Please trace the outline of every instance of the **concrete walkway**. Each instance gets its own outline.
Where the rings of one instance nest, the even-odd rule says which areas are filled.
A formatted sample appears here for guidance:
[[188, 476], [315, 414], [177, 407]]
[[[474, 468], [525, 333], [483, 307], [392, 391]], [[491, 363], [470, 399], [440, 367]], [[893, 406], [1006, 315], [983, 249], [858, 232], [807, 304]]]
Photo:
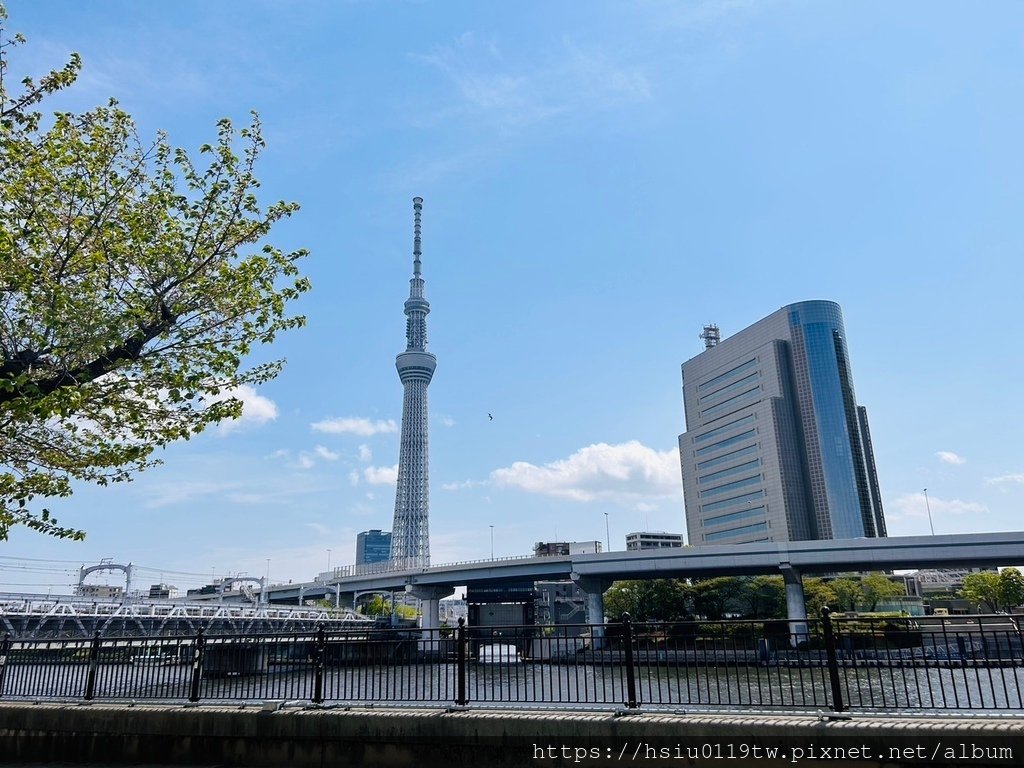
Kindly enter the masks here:
[[815, 765], [827, 759], [830, 768], [934, 765], [991, 766], [1024, 764], [1024, 716], [962, 718], [881, 717], [858, 716], [840, 720], [804, 715], [671, 714], [467, 709], [458, 710], [299, 708], [90, 704], [0, 704], [0, 764], [28, 766], [47, 763], [151, 766], [176, 765], [323, 768], [349, 766], [394, 766], [455, 768], [632, 764], [638, 765], [711, 766]]

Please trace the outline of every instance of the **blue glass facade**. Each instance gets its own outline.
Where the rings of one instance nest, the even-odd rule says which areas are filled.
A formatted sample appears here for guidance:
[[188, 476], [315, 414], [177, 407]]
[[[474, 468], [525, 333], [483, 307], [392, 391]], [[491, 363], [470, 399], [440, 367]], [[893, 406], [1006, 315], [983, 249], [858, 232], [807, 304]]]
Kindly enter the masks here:
[[[856, 404], [841, 308], [832, 301], [809, 301], [790, 305], [715, 345], [683, 365], [684, 399], [688, 431], [680, 436], [680, 454], [690, 544], [771, 540], [829, 539], [885, 536], [885, 526], [865, 409]], [[763, 506], [753, 507], [754, 498], [767, 500]]]
[[[864, 529], [856, 483], [850, 433], [843, 400], [844, 384], [837, 358], [837, 345], [845, 346], [842, 338], [843, 322], [840, 307], [830, 302], [807, 302], [790, 306], [789, 314], [794, 350], [794, 366], [801, 398], [805, 432], [812, 432], [818, 450], [808, 454], [811, 494], [814, 499], [819, 538], [854, 538], [867, 535]], [[852, 392], [852, 385], [845, 383]]]
[[386, 561], [390, 558], [391, 540], [391, 532], [383, 532], [378, 529], [357, 533], [356, 554], [355, 564], [359, 565]]

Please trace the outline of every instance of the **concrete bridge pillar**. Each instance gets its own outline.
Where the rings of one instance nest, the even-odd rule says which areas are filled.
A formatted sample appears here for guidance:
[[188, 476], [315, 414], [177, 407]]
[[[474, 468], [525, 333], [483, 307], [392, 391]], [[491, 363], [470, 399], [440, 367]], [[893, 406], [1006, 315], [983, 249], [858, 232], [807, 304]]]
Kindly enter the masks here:
[[800, 572], [787, 563], [782, 563], [780, 569], [784, 580], [787, 609], [787, 618], [789, 619], [790, 637], [791, 644], [795, 647], [800, 643], [808, 640], [808, 629], [805, 599]]
[[453, 595], [455, 591], [455, 586], [443, 585], [422, 586], [414, 584], [406, 584], [406, 594], [421, 600], [421, 613], [419, 650], [422, 654], [429, 655], [440, 654], [441, 645], [440, 636], [439, 603], [440, 599]]
[[589, 576], [583, 576], [574, 572], [571, 577], [576, 584], [587, 596], [587, 622], [592, 625], [591, 629], [592, 647], [595, 651], [605, 648], [605, 620], [603, 594], [611, 585], [611, 579]]

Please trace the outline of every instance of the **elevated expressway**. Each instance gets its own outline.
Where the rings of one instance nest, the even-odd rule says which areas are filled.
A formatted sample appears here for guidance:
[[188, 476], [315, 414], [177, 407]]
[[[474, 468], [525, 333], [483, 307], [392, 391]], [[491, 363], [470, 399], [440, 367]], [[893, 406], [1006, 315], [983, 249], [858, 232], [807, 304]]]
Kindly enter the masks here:
[[786, 585], [788, 616], [791, 622], [806, 621], [801, 575], [883, 570], [1024, 565], [1024, 531], [951, 535], [717, 545], [665, 550], [653, 550], [492, 560], [389, 571], [386, 563], [335, 569], [308, 583], [272, 586], [268, 591], [270, 603], [291, 602], [314, 597], [332, 597], [349, 600], [362, 593], [404, 591], [425, 601], [423, 627], [437, 627], [437, 600], [453, 593], [455, 586], [546, 580], [573, 580], [588, 594], [591, 617], [603, 616], [603, 594], [614, 580], [632, 580], [768, 574], [782, 574]]

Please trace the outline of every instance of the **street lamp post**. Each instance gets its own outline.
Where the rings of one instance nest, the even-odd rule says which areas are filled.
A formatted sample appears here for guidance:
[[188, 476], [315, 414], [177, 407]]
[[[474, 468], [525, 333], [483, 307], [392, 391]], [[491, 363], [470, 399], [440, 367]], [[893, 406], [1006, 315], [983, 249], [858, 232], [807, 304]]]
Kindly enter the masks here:
[[327, 548], [327, 571], [330, 572], [331, 568], [331, 552], [332, 552], [331, 548]]
[[606, 524], [606, 535], [607, 551], [611, 552], [610, 541], [609, 514], [608, 511], [604, 513]]
[[493, 537], [494, 533], [494, 526], [490, 524], [490, 559], [494, 561], [494, 541]]
[[927, 491], [927, 487], [923, 491], [925, 497], [928, 516], [931, 533], [932, 537], [935, 535], [931, 512], [930, 509], [930, 505]]

